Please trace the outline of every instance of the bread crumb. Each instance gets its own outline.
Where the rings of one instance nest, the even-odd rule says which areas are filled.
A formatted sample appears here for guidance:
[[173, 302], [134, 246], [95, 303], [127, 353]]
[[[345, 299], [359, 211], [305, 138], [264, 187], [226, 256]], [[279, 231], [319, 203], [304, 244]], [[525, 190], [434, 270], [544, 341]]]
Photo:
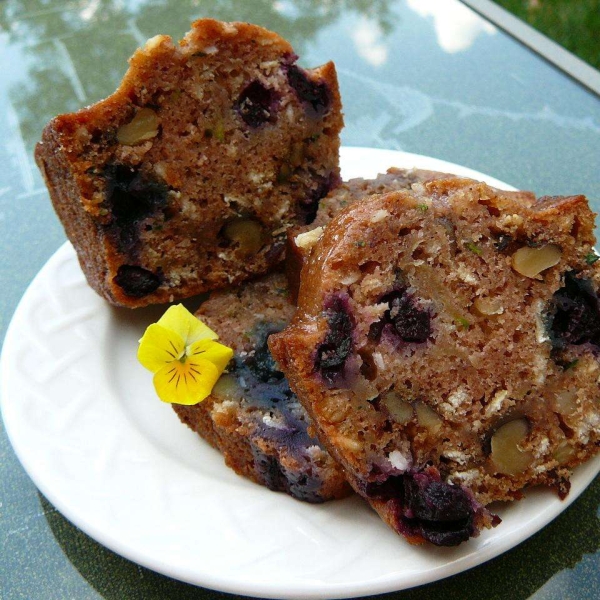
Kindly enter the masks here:
[[320, 238], [323, 232], [323, 227], [316, 227], [316, 228], [306, 232], [299, 234], [295, 239], [295, 244], [299, 247], [305, 249], [309, 249], [313, 247]]
[[394, 450], [388, 455], [388, 459], [391, 465], [395, 468], [401, 471], [406, 471], [410, 466], [411, 460], [404, 455], [400, 450]]
[[389, 217], [389, 213], [387, 210], [381, 209], [375, 212], [372, 217], [370, 221], [372, 223], [377, 223], [382, 221]]
[[486, 418], [488, 418], [495, 413], [501, 410], [503, 404], [505, 400], [508, 396], [508, 390], [498, 390], [494, 395], [492, 399], [485, 409], [485, 414]]

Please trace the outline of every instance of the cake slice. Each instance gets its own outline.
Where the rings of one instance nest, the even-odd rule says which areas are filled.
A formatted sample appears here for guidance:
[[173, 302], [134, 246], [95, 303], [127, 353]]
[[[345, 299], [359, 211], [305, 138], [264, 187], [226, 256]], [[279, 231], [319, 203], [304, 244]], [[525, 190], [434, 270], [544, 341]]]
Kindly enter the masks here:
[[567, 494], [572, 469], [598, 452], [600, 441], [600, 392], [598, 388], [600, 335], [599, 270], [593, 248], [593, 215], [584, 196], [539, 198], [527, 193], [507, 193], [468, 179], [448, 178], [413, 185], [411, 190], [379, 195], [352, 205], [335, 216], [315, 245], [302, 275], [297, 312], [290, 326], [268, 340], [274, 356], [311, 418], [323, 443], [344, 468], [352, 485], [395, 531], [406, 536], [410, 542], [455, 545], [499, 522], [485, 508], [491, 501], [520, 499], [526, 486], [540, 484], [556, 489], [561, 497]]
[[233, 349], [235, 353], [227, 373], [221, 377], [208, 399], [192, 406], [172, 405], [181, 420], [223, 453], [226, 463], [238, 473], [272, 490], [285, 492], [298, 499], [310, 502], [321, 502], [349, 494], [351, 490], [342, 471], [314, 436], [307, 415], [274, 362], [267, 345], [268, 336], [286, 327], [295, 310], [289, 299], [286, 279], [283, 274], [276, 273], [244, 285], [239, 290], [216, 292], [199, 309], [197, 316], [219, 335], [220, 341]]
[[[223, 375], [207, 400], [192, 406], [173, 405], [181, 420], [223, 453], [227, 464], [240, 474], [274, 490], [283, 491], [301, 500], [318, 502], [343, 496], [350, 491], [342, 471], [314, 437], [307, 415], [290, 389], [286, 379], [276, 366], [267, 347], [267, 337], [288, 325], [295, 311], [290, 291], [291, 286], [282, 273], [275, 273], [244, 285], [234, 290], [215, 293], [199, 309], [197, 316], [219, 335], [222, 342], [234, 349], [235, 355], [227, 374]], [[412, 184], [442, 175], [434, 172], [393, 168], [373, 179], [356, 179], [343, 183], [320, 202], [315, 222], [321, 228], [342, 208], [371, 194], [397, 189], [409, 189]], [[310, 250], [307, 242], [295, 250], [308, 255]], [[309, 226], [297, 229], [298, 235], [308, 230]], [[294, 273], [294, 280], [299, 279], [299, 273]]]
[[48, 124], [34, 154], [46, 181], [54, 207], [78, 255], [83, 270], [91, 286], [114, 305], [134, 307], [170, 301], [234, 284], [264, 273], [283, 260], [286, 228], [314, 220], [319, 200], [339, 183], [339, 133], [343, 123], [334, 63], [307, 70], [298, 66], [292, 47], [278, 35], [255, 25], [204, 20], [194, 22], [191, 30], [177, 46], [168, 36], [155, 36], [131, 57], [130, 67], [117, 91], [106, 99], [76, 113], [58, 116]]

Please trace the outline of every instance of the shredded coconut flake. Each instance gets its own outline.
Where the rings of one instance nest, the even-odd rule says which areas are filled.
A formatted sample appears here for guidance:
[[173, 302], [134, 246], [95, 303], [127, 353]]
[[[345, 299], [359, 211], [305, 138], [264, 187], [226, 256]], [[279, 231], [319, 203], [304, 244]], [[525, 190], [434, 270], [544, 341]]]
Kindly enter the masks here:
[[361, 275], [360, 271], [355, 271], [357, 272], [352, 272], [348, 274], [339, 281], [344, 285], [350, 285], [356, 282], [360, 279]]
[[399, 450], [394, 450], [388, 455], [388, 459], [391, 465], [395, 468], [401, 471], [404, 471], [409, 468], [410, 462], [408, 458]]
[[166, 37], [163, 35], [156, 35], [148, 40], [145, 44], [143, 48], [146, 51], [151, 51], [160, 46]]
[[461, 387], [449, 395], [447, 400], [452, 406], [456, 408], [460, 406], [464, 402], [469, 399], [469, 395], [465, 388]]
[[460, 464], [467, 464], [467, 455], [463, 452], [456, 450], [448, 450], [443, 453], [443, 456]]
[[316, 228], [296, 236], [295, 241], [296, 245], [301, 248], [308, 249], [312, 247], [320, 238], [323, 232], [323, 227], [316, 227]]
[[500, 410], [505, 400], [508, 396], [508, 390], [501, 390], [496, 392], [489, 404], [487, 406], [485, 412], [485, 416], [489, 417]]
[[376, 366], [381, 370], [385, 370], [385, 362], [382, 355], [378, 352], [374, 352], [372, 356]]
[[375, 212], [371, 219], [371, 223], [377, 223], [384, 220], [389, 216], [389, 212], [387, 210], [381, 209]]
[[472, 469], [457, 473], [452, 476], [452, 479], [461, 483], [467, 483], [471, 482], [476, 479], [479, 475], [479, 469]]
[[477, 285], [478, 283], [477, 279], [475, 278], [473, 274], [469, 272], [467, 268], [463, 265], [457, 265], [456, 272], [459, 278], [464, 282], [471, 285]]
[[540, 457], [544, 455], [547, 451], [549, 447], [550, 443], [548, 438], [544, 436], [539, 442], [535, 450], [535, 456], [539, 458]]
[[269, 427], [277, 429], [285, 429], [285, 424], [281, 418], [274, 417], [269, 414], [265, 414], [263, 417], [263, 423]]
[[533, 308], [535, 313], [535, 324], [536, 338], [537, 342], [541, 344], [550, 341], [550, 339], [543, 321], [542, 314], [544, 311], [544, 302], [541, 300], [537, 300], [534, 304]]

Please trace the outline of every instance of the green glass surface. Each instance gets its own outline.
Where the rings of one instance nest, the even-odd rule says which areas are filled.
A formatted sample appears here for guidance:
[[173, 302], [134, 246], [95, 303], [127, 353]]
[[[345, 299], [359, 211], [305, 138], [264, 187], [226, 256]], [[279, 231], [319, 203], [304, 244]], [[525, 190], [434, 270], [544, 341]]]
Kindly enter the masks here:
[[[432, 156], [465, 165], [540, 194], [586, 193], [596, 211], [600, 210], [600, 99], [455, 0], [281, 0], [274, 2], [263, 0], [99, 0], [67, 2], [2, 0], [0, 6], [0, 330], [2, 340], [12, 313], [30, 280], [65, 239], [31, 155], [48, 119], [103, 98], [115, 89], [135, 48], [159, 32], [181, 38], [194, 18], [206, 16], [227, 20], [250, 21], [273, 29], [291, 41], [306, 67], [334, 60], [338, 69], [346, 119], [343, 144], [398, 149]], [[4, 599], [115, 599], [215, 598], [228, 596], [177, 582], [138, 566], [105, 549], [68, 522], [38, 492], [17, 461], [3, 429], [0, 433], [0, 597]], [[409, 600], [436, 598], [583, 600], [600, 598], [600, 483], [598, 479], [567, 511], [531, 539], [491, 562], [441, 582], [387, 596]]]

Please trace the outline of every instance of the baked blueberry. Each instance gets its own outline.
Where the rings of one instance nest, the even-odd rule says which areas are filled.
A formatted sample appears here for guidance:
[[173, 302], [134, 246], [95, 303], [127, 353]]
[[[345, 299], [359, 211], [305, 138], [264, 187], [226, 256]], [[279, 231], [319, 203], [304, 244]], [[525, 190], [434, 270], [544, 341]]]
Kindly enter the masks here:
[[369, 334], [372, 339], [379, 340], [384, 329], [389, 325], [388, 329], [405, 342], [414, 343], [424, 343], [431, 335], [431, 315], [429, 311], [419, 308], [414, 297], [404, 288], [386, 295], [380, 300], [389, 306], [380, 320], [372, 325]]
[[278, 381], [284, 378], [283, 373], [279, 370], [275, 361], [268, 347], [267, 341], [270, 334], [283, 330], [283, 325], [280, 326], [264, 324], [255, 334], [255, 347], [253, 355], [246, 359], [245, 363], [257, 379], [264, 383], [271, 381]]
[[134, 298], [141, 298], [155, 291], [161, 284], [161, 279], [154, 273], [141, 267], [132, 265], [121, 265], [113, 281], [122, 289], [125, 294]]
[[316, 370], [331, 384], [343, 371], [345, 363], [352, 350], [352, 322], [349, 311], [348, 299], [341, 296], [334, 296], [325, 303], [328, 329], [324, 342], [318, 346], [315, 366]]
[[294, 89], [299, 99], [304, 105], [309, 115], [316, 118], [324, 116], [327, 112], [331, 103], [330, 93], [327, 84], [323, 81], [315, 81], [308, 78], [304, 70], [295, 65], [289, 65], [287, 68], [287, 76], [289, 85]]
[[257, 128], [267, 122], [274, 122], [276, 115], [278, 96], [272, 89], [265, 87], [260, 81], [256, 80], [248, 85], [241, 93], [237, 103], [237, 109], [241, 117], [247, 125], [253, 128]]
[[121, 164], [114, 163], [107, 166], [104, 171], [105, 187], [105, 204], [112, 218], [108, 228], [115, 237], [122, 252], [132, 252], [137, 242], [139, 225], [144, 219], [158, 215], [167, 204], [167, 187], [162, 183], [143, 175], [138, 169]]
[[600, 303], [598, 296], [589, 279], [578, 277], [576, 272], [571, 271], [566, 273], [563, 287], [556, 291], [551, 302], [550, 323], [551, 337], [555, 348], [562, 348], [569, 344], [578, 345], [590, 342], [597, 346], [600, 345]]

